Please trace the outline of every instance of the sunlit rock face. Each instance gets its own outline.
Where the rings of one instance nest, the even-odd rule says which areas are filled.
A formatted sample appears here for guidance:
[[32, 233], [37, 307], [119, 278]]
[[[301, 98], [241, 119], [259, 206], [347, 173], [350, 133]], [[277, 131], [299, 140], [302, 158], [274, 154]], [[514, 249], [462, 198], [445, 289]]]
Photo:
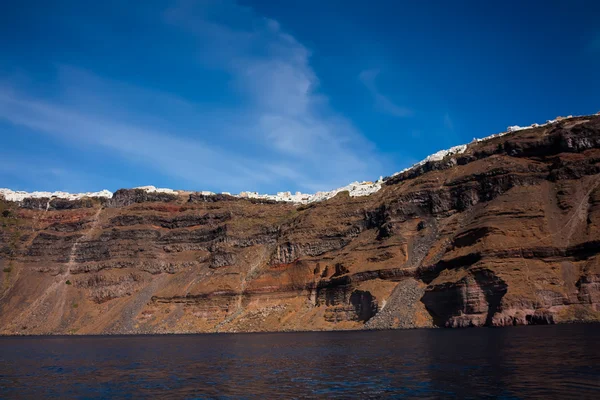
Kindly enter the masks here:
[[563, 118], [530, 128], [512, 127], [506, 132], [441, 152], [393, 176], [312, 195], [281, 193], [272, 196], [253, 193], [234, 195], [144, 187], [83, 194], [0, 192], [0, 334], [77, 334], [110, 333], [219, 332], [490, 326], [541, 324], [600, 320], [600, 116]]

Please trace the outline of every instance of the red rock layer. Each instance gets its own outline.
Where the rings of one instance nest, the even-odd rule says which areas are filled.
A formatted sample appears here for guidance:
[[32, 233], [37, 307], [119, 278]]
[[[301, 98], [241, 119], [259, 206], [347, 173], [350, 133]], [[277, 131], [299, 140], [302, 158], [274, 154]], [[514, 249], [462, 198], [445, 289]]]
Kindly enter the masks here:
[[387, 180], [382, 190], [372, 196], [352, 198], [345, 193], [323, 202], [300, 206], [217, 195], [148, 193], [141, 190], [120, 190], [110, 199], [58, 200], [30, 199], [18, 204], [0, 200], [0, 334], [71, 333], [75, 334], [347, 329], [446, 326], [516, 325], [600, 320], [600, 117], [578, 117], [469, 145], [465, 153], [427, 164]]

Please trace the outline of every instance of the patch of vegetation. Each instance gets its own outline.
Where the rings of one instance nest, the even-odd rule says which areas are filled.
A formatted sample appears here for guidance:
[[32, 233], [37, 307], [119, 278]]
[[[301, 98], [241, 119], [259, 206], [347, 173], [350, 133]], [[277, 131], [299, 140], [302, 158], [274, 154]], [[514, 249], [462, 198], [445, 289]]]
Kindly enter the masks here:
[[71, 281], [69, 280], [68, 279], [65, 283], [68, 285], [72, 285]]
[[72, 306], [74, 308], [78, 308], [78, 303], [73, 303]]
[[3, 270], [4, 273], [8, 273], [12, 272], [12, 268], [10, 267], [5, 267]]

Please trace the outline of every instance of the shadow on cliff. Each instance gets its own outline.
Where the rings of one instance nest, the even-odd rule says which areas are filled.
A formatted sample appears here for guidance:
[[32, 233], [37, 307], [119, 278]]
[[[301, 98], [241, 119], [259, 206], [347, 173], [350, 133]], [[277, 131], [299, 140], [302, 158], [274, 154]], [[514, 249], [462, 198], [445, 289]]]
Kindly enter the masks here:
[[[492, 325], [494, 315], [500, 310], [502, 299], [507, 291], [508, 285], [488, 269], [478, 269], [473, 271], [467, 276], [456, 282], [449, 282], [436, 285], [430, 285], [421, 299], [432, 318], [435, 325], [439, 327], [462, 327], [483, 325], [488, 326]], [[485, 314], [485, 320], [482, 324], [481, 314]]]
[[374, 296], [368, 291], [354, 290], [350, 297], [350, 302], [353, 306], [356, 313], [359, 321], [365, 322], [374, 316], [377, 312], [377, 304]]
[[429, 267], [419, 269], [417, 276], [419, 279], [428, 284], [437, 278], [443, 270], [465, 269], [480, 261], [482, 257], [480, 253], [472, 253], [449, 260], [445, 261], [441, 261], [434, 265]]

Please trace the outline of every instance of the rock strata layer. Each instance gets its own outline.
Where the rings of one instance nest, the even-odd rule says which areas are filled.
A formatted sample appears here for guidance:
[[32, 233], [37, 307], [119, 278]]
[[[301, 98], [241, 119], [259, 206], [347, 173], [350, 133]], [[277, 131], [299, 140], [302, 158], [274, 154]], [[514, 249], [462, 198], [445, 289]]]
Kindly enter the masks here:
[[517, 130], [483, 141], [475, 142], [384, 180], [379, 191], [357, 198], [343, 191], [328, 200], [304, 205], [260, 199], [196, 193], [121, 189], [110, 197], [52, 198], [23, 198], [16, 202], [0, 200], [0, 334], [83, 334], [220, 332], [494, 326], [600, 321], [600, 116], [567, 118], [546, 125]]

